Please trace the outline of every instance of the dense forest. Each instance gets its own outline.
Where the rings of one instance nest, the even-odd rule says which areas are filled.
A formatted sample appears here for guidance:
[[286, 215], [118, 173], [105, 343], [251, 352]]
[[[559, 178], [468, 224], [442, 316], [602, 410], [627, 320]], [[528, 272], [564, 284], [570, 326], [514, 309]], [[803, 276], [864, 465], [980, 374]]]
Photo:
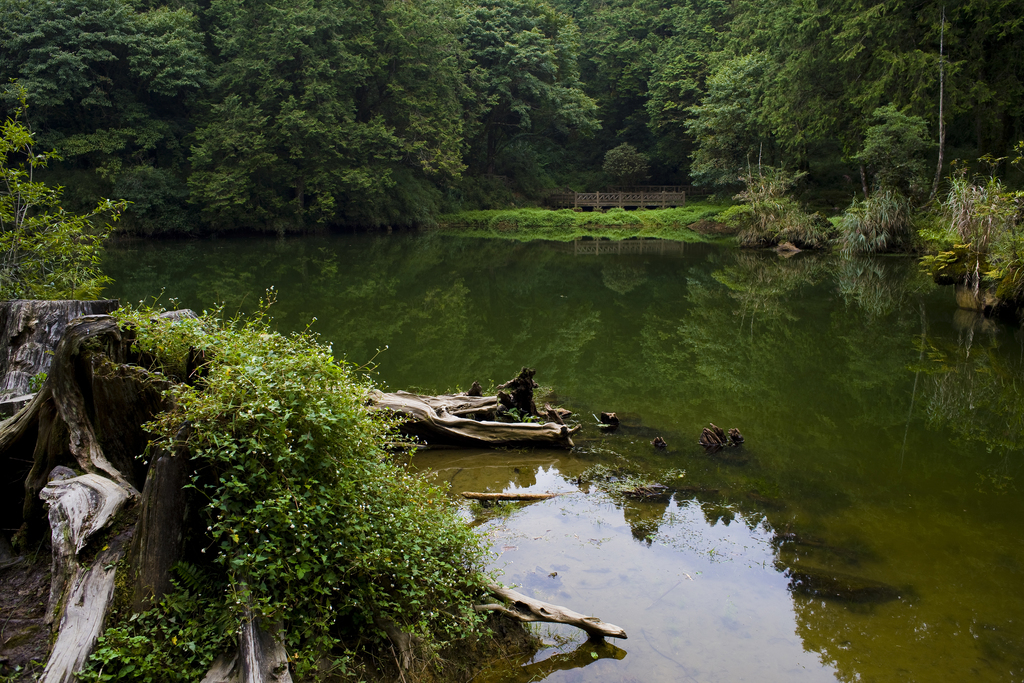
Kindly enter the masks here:
[[[903, 2], [704, 0], [417, 0], [0, 0], [0, 76], [25, 88], [37, 148], [54, 149], [63, 161], [48, 168], [46, 180], [64, 185], [69, 206], [93, 204], [97, 195], [129, 200], [118, 229], [143, 234], [194, 234], [242, 229], [288, 232], [332, 227], [429, 224], [440, 212], [514, 206], [537, 201], [548, 188], [594, 190], [615, 181], [601, 167], [606, 154], [626, 142], [649, 159], [649, 183], [699, 183], [732, 195], [746, 165], [761, 162], [800, 173], [822, 206], [839, 209], [872, 183], [871, 131], [883, 122], [918, 128], [919, 182], [946, 175], [952, 159], [1006, 158], [1024, 134], [1024, 1], [968, 0]], [[941, 148], [947, 167], [935, 172]], [[5, 105], [17, 106], [13, 87]]]

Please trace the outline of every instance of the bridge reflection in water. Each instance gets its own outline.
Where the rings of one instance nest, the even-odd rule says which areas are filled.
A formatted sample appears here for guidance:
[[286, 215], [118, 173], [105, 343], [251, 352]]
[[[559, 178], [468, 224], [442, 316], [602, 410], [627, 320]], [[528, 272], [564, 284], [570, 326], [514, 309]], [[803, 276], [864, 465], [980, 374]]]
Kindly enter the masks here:
[[641, 254], [676, 255], [683, 255], [686, 250], [687, 243], [669, 240], [635, 238], [637, 239], [615, 240], [576, 239], [571, 243], [572, 253], [576, 255], [618, 255]]

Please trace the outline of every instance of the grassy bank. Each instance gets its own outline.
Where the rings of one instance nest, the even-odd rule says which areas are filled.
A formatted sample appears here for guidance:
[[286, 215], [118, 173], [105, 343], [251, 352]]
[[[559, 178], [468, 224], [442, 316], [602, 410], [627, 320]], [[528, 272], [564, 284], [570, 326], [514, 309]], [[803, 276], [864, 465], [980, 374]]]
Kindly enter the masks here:
[[440, 231], [454, 234], [485, 237], [496, 237], [523, 241], [539, 239], [558, 241], [567, 241], [586, 236], [619, 239], [641, 236], [691, 242], [706, 241], [710, 238], [702, 223], [710, 221], [731, 204], [694, 201], [680, 208], [627, 211], [619, 208], [609, 209], [605, 212], [577, 212], [570, 209], [554, 210], [530, 208], [508, 210], [470, 211], [440, 216], [438, 222]]

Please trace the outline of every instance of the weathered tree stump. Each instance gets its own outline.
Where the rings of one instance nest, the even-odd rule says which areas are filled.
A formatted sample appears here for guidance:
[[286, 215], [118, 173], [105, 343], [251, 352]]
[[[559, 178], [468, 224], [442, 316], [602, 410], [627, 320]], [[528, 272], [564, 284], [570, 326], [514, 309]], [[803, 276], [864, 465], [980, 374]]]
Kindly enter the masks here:
[[498, 396], [499, 401], [508, 409], [515, 409], [524, 415], [539, 416], [534, 402], [533, 391], [538, 385], [533, 378], [537, 371], [524, 366], [516, 377], [496, 388], [500, 390], [509, 390], [509, 394], [499, 391]]
[[[18, 544], [34, 548], [47, 530], [54, 555], [48, 619], [56, 633], [43, 674], [45, 683], [72, 683], [93, 650], [113, 601], [115, 584], [127, 586], [132, 607], [138, 611], [152, 605], [170, 588], [170, 566], [179, 559], [189, 476], [187, 451], [181, 444], [153, 453], [148, 466], [139, 459], [150, 439], [141, 426], [167, 407], [162, 395], [167, 380], [141, 366], [131, 347], [132, 334], [107, 315], [87, 315], [65, 324], [57, 346], [40, 351], [51, 361], [46, 381], [30, 403], [0, 426], [0, 465], [8, 475], [0, 483], [0, 528], [18, 530]], [[282, 642], [249, 619], [240, 633], [236, 681], [290, 681]], [[188, 379], [201, 379], [202, 355], [195, 353]], [[0, 549], [9, 554], [8, 532], [2, 531]], [[190, 312], [171, 312], [169, 321], [195, 316]], [[16, 310], [35, 311], [30, 305]], [[119, 582], [118, 572], [128, 573]]]
[[0, 301], [0, 398], [30, 394], [30, 380], [39, 373], [48, 372], [52, 357], [48, 354], [55, 348], [69, 322], [84, 315], [107, 314], [119, 307], [118, 300], [88, 301], [63, 300], [51, 301], [25, 300]]
[[728, 437], [723, 429], [709, 422], [710, 427], [705, 427], [702, 432], [699, 438], [699, 443], [711, 452], [717, 451], [727, 446], [738, 446], [744, 442], [744, 438], [737, 428], [731, 428], [728, 432]]
[[292, 683], [286, 650], [277, 633], [263, 629], [247, 610], [239, 638], [239, 650], [233, 653], [220, 656], [213, 664], [201, 683]]
[[[45, 381], [33, 399], [12, 418], [0, 423], [0, 466], [6, 474], [0, 485], [0, 565], [19, 561], [13, 548], [36, 547], [48, 537], [54, 553], [49, 615], [54, 634], [50, 651], [38, 654], [47, 661], [41, 680], [50, 683], [72, 683], [94, 649], [114, 600], [138, 612], [155, 604], [169, 588], [171, 567], [180, 557], [188, 518], [191, 472], [186, 444], [189, 426], [184, 424], [174, 443], [145, 454], [151, 438], [141, 427], [170, 406], [162, 394], [169, 381], [201, 383], [207, 359], [201, 350], [189, 351], [184, 377], [167, 378], [146, 368], [152, 362], [132, 349], [133, 334], [108, 315], [89, 315], [67, 322], [57, 345], [42, 353], [50, 360]], [[379, 406], [411, 415], [410, 424], [430, 425], [423, 433], [477, 445], [554, 445], [571, 448], [571, 429], [564, 424], [506, 423], [471, 418], [494, 418], [500, 406], [497, 397], [388, 395], [375, 392], [371, 397]], [[236, 655], [221, 657], [205, 678], [208, 683], [290, 683], [287, 653], [276, 629], [261, 626], [251, 613], [242, 621]], [[523, 621], [550, 620], [576, 624], [594, 636], [626, 637], [618, 627], [496, 587], [494, 591], [513, 604], [486, 606]], [[411, 655], [400, 629], [378, 625], [397, 646], [405, 663]], [[162, 315], [170, 324], [195, 315], [180, 311]], [[532, 370], [519, 379], [529, 380], [532, 407], [532, 374]], [[19, 529], [12, 540], [9, 529]]]

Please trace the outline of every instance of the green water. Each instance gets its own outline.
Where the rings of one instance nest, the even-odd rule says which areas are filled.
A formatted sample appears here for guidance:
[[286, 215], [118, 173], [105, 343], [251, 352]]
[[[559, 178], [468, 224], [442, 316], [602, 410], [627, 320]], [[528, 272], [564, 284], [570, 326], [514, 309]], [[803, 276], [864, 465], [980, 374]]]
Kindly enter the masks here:
[[[434, 392], [501, 383], [528, 364], [553, 400], [577, 412], [585, 426], [573, 451], [437, 451], [416, 455], [416, 465], [458, 490], [564, 490], [564, 496], [522, 507], [507, 517], [478, 518], [508, 585], [622, 626], [630, 637], [597, 647], [578, 639], [571, 628], [540, 629], [551, 644], [531, 662], [505, 662], [477, 681], [792, 681], [1018, 681], [1024, 679], [1024, 514], [1021, 446], [1024, 339], [1023, 331], [956, 310], [952, 291], [930, 285], [910, 259], [888, 257], [851, 262], [805, 254], [789, 259], [710, 246], [656, 243], [508, 243], [428, 234], [120, 245], [109, 252], [107, 269], [117, 282], [107, 293], [132, 302], [158, 294], [199, 310], [223, 301], [226, 311], [251, 310], [269, 286], [277, 291], [276, 318], [284, 331], [313, 325], [341, 357], [370, 368], [386, 387]], [[575, 478], [597, 463], [665, 480], [668, 469], [685, 470], [685, 477], [665, 481], [673, 494], [655, 502], [632, 501]], [[864, 588], [851, 600], [793, 590], [793, 580], [808, 572]], [[744, 446], [708, 455], [696, 440], [708, 421], [744, 432]], [[594, 429], [592, 413], [616, 411], [624, 425], [612, 435]], [[669, 443], [663, 452], [649, 445], [657, 434]]]

